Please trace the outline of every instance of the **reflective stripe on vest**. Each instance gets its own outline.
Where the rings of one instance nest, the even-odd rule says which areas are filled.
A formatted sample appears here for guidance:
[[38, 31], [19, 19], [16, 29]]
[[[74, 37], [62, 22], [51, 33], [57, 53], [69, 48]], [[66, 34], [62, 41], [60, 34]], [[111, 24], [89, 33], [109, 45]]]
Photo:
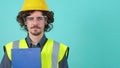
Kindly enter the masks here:
[[[59, 43], [55, 41], [54, 42], [53, 48], [52, 59], [52, 68], [57, 68], [58, 56], [59, 47]], [[54, 54], [56, 55], [53, 55]], [[56, 58], [56, 56], [57, 56], [57, 57]]]
[[15, 41], [13, 43], [13, 49], [18, 48], [19, 48], [19, 40]]
[[[52, 59], [52, 67], [50, 68], [57, 68], [58, 66], [57, 67], [58, 63], [58, 54], [60, 46], [60, 44], [58, 42], [54, 41], [53, 46]], [[13, 50], [15, 48], [19, 48], [19, 40], [15, 41], [13, 43]]]

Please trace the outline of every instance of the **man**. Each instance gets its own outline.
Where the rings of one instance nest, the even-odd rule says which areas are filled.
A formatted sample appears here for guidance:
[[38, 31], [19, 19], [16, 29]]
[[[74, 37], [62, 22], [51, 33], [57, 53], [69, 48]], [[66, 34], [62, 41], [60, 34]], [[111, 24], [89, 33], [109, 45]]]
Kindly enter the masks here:
[[[9, 43], [4, 46], [4, 56], [1, 63], [1, 68], [11, 68], [12, 62], [11, 64], [12, 60], [11, 57], [12, 59], [11, 49], [15, 48], [14, 47], [13, 44], [17, 42], [17, 44], [16, 44], [18, 48], [39, 48], [43, 49], [41, 51], [41, 62], [42, 68], [68, 68], [68, 64], [67, 60], [69, 51], [69, 47], [68, 47], [65, 45], [61, 43], [59, 43], [55, 41], [48, 38], [46, 38], [45, 33], [46, 32], [50, 31], [52, 28], [52, 24], [54, 21], [54, 13], [48, 9], [48, 7], [45, 1], [43, 0], [25, 0], [24, 4], [23, 5], [22, 9], [19, 13], [17, 17], [17, 20], [21, 27], [23, 27], [26, 31], [28, 33], [26, 38], [25, 39], [17, 40], [19, 41], [14, 41]], [[56, 50], [57, 50], [58, 55], [57, 56], [53, 56], [57, 58], [57, 62], [56, 63], [52, 63], [54, 58], [53, 59], [52, 54], [54, 54], [55, 53], [54, 48], [55, 47], [56, 47], [55, 43], [57, 43], [58, 46]]]

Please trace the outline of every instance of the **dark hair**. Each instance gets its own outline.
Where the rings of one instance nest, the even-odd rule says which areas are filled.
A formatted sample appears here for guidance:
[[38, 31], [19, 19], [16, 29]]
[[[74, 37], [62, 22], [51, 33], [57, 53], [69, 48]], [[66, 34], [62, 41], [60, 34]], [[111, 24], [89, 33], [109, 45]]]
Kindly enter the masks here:
[[[22, 28], [23, 28], [27, 31], [28, 31], [26, 26], [24, 22], [26, 21], [26, 17], [29, 16], [30, 16], [30, 14], [34, 12], [35, 11], [37, 11], [35, 10], [31, 10], [27, 11], [23, 11], [19, 12], [17, 18], [16, 19]], [[47, 25], [46, 23], [44, 31], [46, 32], [50, 31], [53, 27], [52, 23], [54, 22], [54, 13], [51, 11], [41, 11], [43, 16], [47, 16]], [[36, 10], [38, 11], [40, 11], [40, 10]]]

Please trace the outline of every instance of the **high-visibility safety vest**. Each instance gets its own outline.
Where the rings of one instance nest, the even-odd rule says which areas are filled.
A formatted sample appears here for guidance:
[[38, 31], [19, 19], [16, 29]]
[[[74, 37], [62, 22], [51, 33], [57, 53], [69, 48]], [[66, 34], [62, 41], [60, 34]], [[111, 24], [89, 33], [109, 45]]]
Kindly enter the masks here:
[[[41, 52], [41, 61], [42, 65], [41, 63], [42, 67], [43, 68], [60, 68], [57, 66], [59, 66], [58, 64], [63, 58], [65, 54], [67, 57], [68, 53], [68, 47], [65, 45], [61, 43], [59, 43], [53, 40], [49, 39], [48, 39], [43, 48]], [[5, 45], [6, 51], [7, 54], [9, 59], [10, 59], [11, 62], [12, 60], [11, 49], [18, 47], [19, 48], [28, 48], [28, 46], [25, 39], [21, 39], [23, 40], [20, 40], [8, 43], [9, 44]], [[16, 46], [17, 45], [19, 46]]]

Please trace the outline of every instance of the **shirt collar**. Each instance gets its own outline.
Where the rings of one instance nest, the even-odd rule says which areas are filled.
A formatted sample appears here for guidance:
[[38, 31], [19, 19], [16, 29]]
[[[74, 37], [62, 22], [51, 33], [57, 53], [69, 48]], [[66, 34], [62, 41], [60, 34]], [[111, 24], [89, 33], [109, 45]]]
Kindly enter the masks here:
[[[45, 33], [39, 42], [38, 41], [37, 47], [43, 47], [47, 39], [45, 35]], [[28, 44], [28, 46], [29, 48], [32, 43], [31, 39], [30, 39], [29, 35], [27, 35], [26, 40]]]

